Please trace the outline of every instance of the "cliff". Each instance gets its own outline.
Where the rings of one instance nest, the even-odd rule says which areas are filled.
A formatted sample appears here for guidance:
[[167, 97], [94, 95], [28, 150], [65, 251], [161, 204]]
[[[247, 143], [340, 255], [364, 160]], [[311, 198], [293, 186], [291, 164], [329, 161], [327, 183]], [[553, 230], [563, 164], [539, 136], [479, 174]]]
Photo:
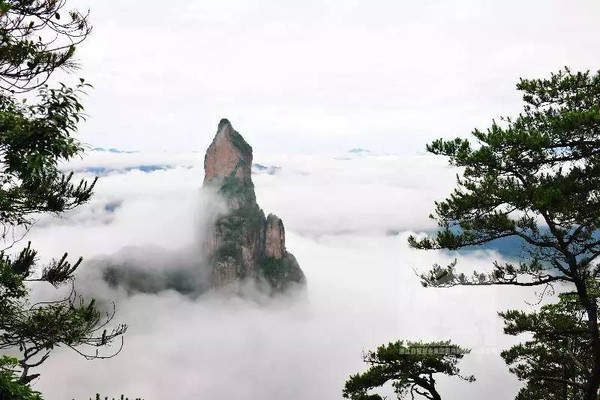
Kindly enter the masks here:
[[232, 126], [228, 120], [224, 119], [219, 122], [217, 133], [206, 153], [204, 164], [205, 171], [204, 186], [215, 188], [228, 206], [228, 213], [218, 217], [205, 245], [205, 254], [212, 272], [212, 287], [221, 287], [246, 280], [264, 281], [275, 291], [284, 290], [293, 284], [305, 284], [305, 277], [294, 256], [285, 249], [285, 230], [282, 220], [272, 213], [267, 218], [257, 203], [251, 173], [253, 155], [252, 148]]

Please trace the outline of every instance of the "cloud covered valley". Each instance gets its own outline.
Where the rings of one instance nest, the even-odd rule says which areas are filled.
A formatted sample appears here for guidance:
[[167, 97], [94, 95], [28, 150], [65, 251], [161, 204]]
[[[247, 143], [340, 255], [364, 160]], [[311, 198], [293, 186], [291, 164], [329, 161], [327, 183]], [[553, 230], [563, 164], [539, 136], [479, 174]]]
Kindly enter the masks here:
[[[81, 294], [114, 301], [117, 307], [116, 322], [129, 324], [124, 347], [117, 357], [107, 360], [88, 361], [63, 348], [44, 364], [35, 386], [51, 400], [86, 399], [98, 392], [142, 397], [147, 400], [232, 399], [296, 400], [305, 399], [339, 400], [347, 376], [365, 370], [360, 353], [381, 344], [400, 339], [417, 340], [449, 339], [474, 351], [461, 362], [462, 372], [477, 375], [475, 384], [441, 379], [441, 390], [453, 399], [468, 398], [507, 399], [516, 393], [519, 384], [508, 372], [498, 353], [515, 341], [503, 335], [497, 312], [512, 307], [526, 308], [537, 297], [529, 289], [485, 287], [481, 288], [423, 289], [415, 272], [425, 270], [435, 263], [448, 264], [457, 254], [411, 250], [407, 245], [408, 234], [435, 230], [435, 224], [426, 217], [433, 211], [433, 201], [444, 198], [454, 186], [456, 170], [447, 166], [444, 159], [425, 155], [399, 156], [362, 153], [324, 154], [255, 154], [254, 161], [267, 168], [255, 168], [254, 180], [258, 202], [266, 213], [275, 212], [285, 223], [288, 249], [295, 254], [309, 282], [305, 291], [269, 298], [264, 296], [232, 297], [208, 291], [192, 296], [163, 288], [145, 293], [110, 287], [102, 277], [102, 271], [110, 262], [125, 270], [133, 268], [165, 274], [186, 269], [184, 283], [193, 288], [202, 283], [202, 267], [196, 248], [210, 220], [222, 207], [214, 194], [202, 192], [202, 153], [124, 153], [95, 151], [67, 166], [83, 178], [101, 174], [91, 202], [61, 218], [42, 218], [27, 237], [39, 251], [42, 262], [68, 251], [71, 257], [84, 256], [76, 284]], [[468, 271], [485, 268], [506, 256], [493, 249], [481, 249], [459, 255], [459, 268]]]

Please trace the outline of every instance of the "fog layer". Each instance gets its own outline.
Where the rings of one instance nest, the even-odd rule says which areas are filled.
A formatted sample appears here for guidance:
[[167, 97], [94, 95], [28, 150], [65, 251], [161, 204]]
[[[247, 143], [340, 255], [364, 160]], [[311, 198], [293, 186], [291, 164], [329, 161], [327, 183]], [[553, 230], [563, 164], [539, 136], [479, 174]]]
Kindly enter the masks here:
[[[410, 250], [406, 244], [407, 235], [436, 228], [427, 217], [433, 211], [433, 200], [445, 197], [453, 186], [456, 171], [446, 166], [444, 160], [429, 156], [323, 155], [255, 155], [255, 161], [265, 166], [282, 167], [273, 174], [254, 175], [259, 205], [267, 212], [275, 212], [285, 221], [287, 248], [295, 254], [309, 281], [305, 292], [271, 299], [258, 296], [243, 298], [208, 293], [192, 298], [168, 289], [152, 295], [111, 288], [101, 278], [99, 263], [124, 259], [123, 268], [133, 264], [151, 270], [167, 270], [185, 265], [193, 272], [194, 261], [187, 251], [194, 246], [210, 218], [208, 210], [216, 200], [199, 192], [203, 174], [200, 155], [95, 154], [72, 167], [80, 171], [101, 166], [114, 169], [101, 178], [92, 202], [62, 219], [43, 219], [29, 236], [45, 260], [65, 252], [86, 257], [77, 284], [83, 294], [113, 299], [118, 307], [116, 321], [130, 325], [121, 354], [111, 360], [85, 361], [71, 351], [59, 350], [41, 368], [42, 377], [34, 384], [50, 400], [88, 398], [98, 392], [142, 397], [147, 400], [230, 399], [296, 400], [305, 399], [340, 399], [342, 387], [349, 375], [364, 370], [360, 353], [388, 341], [448, 339], [474, 350], [462, 362], [463, 373], [477, 375], [476, 383], [440, 380], [441, 390], [447, 398], [487, 398], [493, 400], [512, 398], [517, 390], [517, 381], [508, 373], [498, 353], [512, 342], [504, 336], [496, 312], [511, 307], [527, 307], [523, 300], [534, 300], [534, 293], [526, 289], [474, 288], [424, 289], [415, 274], [434, 263], [450, 263], [457, 254]], [[486, 268], [502, 255], [491, 249], [460, 255], [460, 269]], [[153, 162], [171, 167], [143, 173], [134, 166]]]

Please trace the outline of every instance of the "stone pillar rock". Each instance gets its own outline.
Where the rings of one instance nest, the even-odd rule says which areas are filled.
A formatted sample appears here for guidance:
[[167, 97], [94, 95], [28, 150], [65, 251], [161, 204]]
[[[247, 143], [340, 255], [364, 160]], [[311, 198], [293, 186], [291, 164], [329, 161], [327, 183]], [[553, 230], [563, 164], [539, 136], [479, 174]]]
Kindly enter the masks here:
[[204, 187], [211, 187], [217, 190], [228, 206], [228, 213], [218, 217], [204, 247], [207, 259], [212, 267], [212, 287], [222, 287], [248, 279], [257, 281], [264, 280], [276, 291], [284, 290], [293, 283], [305, 285], [305, 277], [293, 255], [287, 252], [285, 245], [285, 232], [282, 220], [271, 213], [267, 219], [257, 203], [251, 175], [252, 159], [252, 148], [232, 126], [228, 119], [221, 119], [216, 134], [206, 153], [204, 164], [205, 170]]

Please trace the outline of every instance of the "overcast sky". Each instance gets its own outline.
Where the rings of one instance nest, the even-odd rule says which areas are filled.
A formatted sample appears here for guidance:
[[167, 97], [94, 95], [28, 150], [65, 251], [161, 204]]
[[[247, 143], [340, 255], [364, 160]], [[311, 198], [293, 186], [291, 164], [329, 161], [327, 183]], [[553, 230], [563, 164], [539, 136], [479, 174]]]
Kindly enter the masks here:
[[519, 77], [543, 77], [565, 65], [578, 69], [597, 69], [600, 64], [600, 2], [594, 0], [416, 1], [380, 0], [280, 1], [269, 0], [169, 1], [146, 0], [108, 1], [76, 0], [71, 3], [90, 7], [94, 33], [78, 53], [83, 68], [76, 74], [86, 77], [96, 88], [85, 101], [91, 120], [82, 128], [83, 140], [95, 146], [148, 150], [204, 150], [213, 137], [219, 119], [227, 116], [255, 148], [262, 151], [293, 152], [341, 151], [355, 146], [393, 153], [422, 152], [425, 143], [435, 137], [467, 134], [473, 127], [486, 127], [492, 118], [520, 111], [520, 97], [514, 87]]

